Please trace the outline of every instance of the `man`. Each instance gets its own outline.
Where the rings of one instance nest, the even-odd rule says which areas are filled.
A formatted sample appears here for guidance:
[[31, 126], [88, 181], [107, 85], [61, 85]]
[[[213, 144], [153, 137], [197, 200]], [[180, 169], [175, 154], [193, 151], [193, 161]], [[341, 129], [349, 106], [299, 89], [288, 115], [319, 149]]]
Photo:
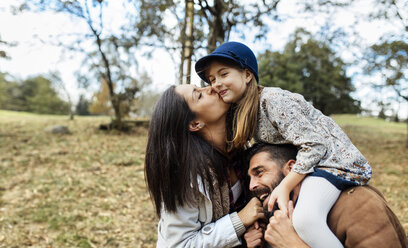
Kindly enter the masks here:
[[[380, 247], [407, 248], [408, 244], [407, 237], [400, 223], [395, 215], [388, 206], [383, 196], [374, 188], [370, 186], [359, 186], [348, 189], [342, 193], [330, 212], [328, 218], [328, 224], [331, 230], [343, 244], [346, 247], [364, 248], [365, 247]], [[248, 174], [250, 177], [250, 189], [260, 200], [266, 200], [270, 193], [290, 171], [292, 166], [295, 162], [297, 151], [296, 147], [289, 145], [281, 145], [257, 144], [249, 150], [249, 165]], [[255, 225], [248, 229], [244, 237], [247, 243], [248, 247], [259, 247], [262, 243], [262, 236], [264, 236], [266, 242], [274, 247], [308, 247], [297, 235], [291, 224], [290, 216], [283, 215], [281, 211], [277, 210], [267, 226], [264, 235], [262, 229], [259, 225]], [[300, 185], [293, 193], [293, 200], [296, 200]], [[289, 213], [293, 212], [293, 204], [289, 204]]]

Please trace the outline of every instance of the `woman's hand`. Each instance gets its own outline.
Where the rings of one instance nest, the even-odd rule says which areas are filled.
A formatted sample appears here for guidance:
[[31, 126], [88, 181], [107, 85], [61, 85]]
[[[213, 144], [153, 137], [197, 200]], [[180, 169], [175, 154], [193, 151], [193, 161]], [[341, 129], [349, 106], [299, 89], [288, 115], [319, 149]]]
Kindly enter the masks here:
[[258, 198], [255, 197], [254, 196], [242, 210], [238, 212], [238, 215], [242, 222], [245, 227], [249, 227], [251, 225], [257, 220], [261, 218], [265, 218], [264, 215], [263, 209], [261, 203]]
[[304, 243], [297, 234], [292, 225], [292, 216], [294, 207], [291, 200], [288, 205], [288, 210], [289, 216], [285, 214], [280, 210], [276, 210], [273, 217], [270, 218], [270, 221], [265, 232], [264, 237], [267, 242], [275, 248], [294, 248], [292, 247], [301, 248], [308, 248], [309, 246]]
[[264, 226], [262, 227], [259, 225], [257, 221], [254, 224], [249, 227], [244, 235], [244, 239], [245, 239], [247, 246], [249, 248], [261, 247], [263, 238]]

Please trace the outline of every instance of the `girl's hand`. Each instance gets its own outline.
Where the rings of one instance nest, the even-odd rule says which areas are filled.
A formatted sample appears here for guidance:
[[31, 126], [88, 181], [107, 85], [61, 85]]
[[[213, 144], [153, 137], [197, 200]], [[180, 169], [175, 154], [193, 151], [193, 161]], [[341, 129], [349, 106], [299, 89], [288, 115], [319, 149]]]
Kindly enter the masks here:
[[276, 201], [278, 204], [279, 208], [283, 213], [287, 215], [287, 212], [289, 197], [290, 192], [303, 180], [306, 175], [304, 174], [300, 174], [296, 172], [292, 171], [291, 170], [288, 174], [273, 191], [269, 200], [268, 205], [268, 211], [271, 212]]
[[288, 213], [287, 209], [288, 209], [289, 196], [291, 189], [289, 189], [284, 185], [280, 184], [272, 191], [268, 204], [268, 210], [270, 213], [273, 209], [274, 204], [277, 202], [280, 210], [281, 210], [283, 214], [287, 215]]
[[249, 227], [251, 225], [257, 220], [261, 218], [265, 218], [264, 215], [263, 209], [260, 200], [255, 197], [254, 196], [242, 210], [238, 212], [238, 215], [242, 222], [245, 227]]

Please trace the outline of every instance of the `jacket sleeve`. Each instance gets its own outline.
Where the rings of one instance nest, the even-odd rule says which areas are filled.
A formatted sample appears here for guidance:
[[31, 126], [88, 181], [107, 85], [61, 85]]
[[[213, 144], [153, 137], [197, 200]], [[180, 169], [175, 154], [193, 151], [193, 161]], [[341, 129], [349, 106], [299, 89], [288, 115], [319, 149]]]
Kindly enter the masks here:
[[276, 128], [286, 143], [291, 143], [299, 148], [298, 154], [296, 159], [296, 163], [292, 169], [294, 171], [301, 174], [306, 174], [314, 171], [314, 166], [323, 158], [327, 151], [328, 144], [327, 143], [329, 136], [326, 131], [319, 125], [315, 124], [319, 122], [314, 119], [324, 116], [307, 102], [301, 95], [288, 92], [284, 93], [277, 93], [266, 99], [261, 102], [261, 111], [264, 111], [272, 126]]
[[199, 220], [211, 218], [209, 211], [206, 211], [204, 205], [200, 204], [199, 206], [189, 206], [179, 207], [175, 213], [162, 212], [159, 224], [157, 247], [189, 247], [193, 248], [198, 247], [233, 247], [241, 244], [233, 225], [230, 215], [226, 215], [215, 222], [204, 224]]

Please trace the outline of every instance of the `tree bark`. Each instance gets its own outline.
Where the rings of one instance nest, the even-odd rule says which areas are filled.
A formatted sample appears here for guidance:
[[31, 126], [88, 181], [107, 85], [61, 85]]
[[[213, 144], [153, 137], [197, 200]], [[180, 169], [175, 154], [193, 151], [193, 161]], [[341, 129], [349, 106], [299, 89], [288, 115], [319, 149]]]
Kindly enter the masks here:
[[186, 84], [190, 84], [191, 80], [191, 59], [193, 51], [193, 34], [194, 14], [194, 1], [192, 0], [186, 0], [186, 22], [187, 26], [186, 31], [185, 55], [186, 63]]
[[210, 26], [210, 29], [208, 43], [207, 52], [210, 53], [218, 46], [217, 42], [222, 44], [225, 40], [225, 35], [226, 31], [223, 24], [223, 20], [222, 18], [225, 12], [225, 2], [222, 0], [215, 0], [214, 3], [214, 11], [213, 20]]

